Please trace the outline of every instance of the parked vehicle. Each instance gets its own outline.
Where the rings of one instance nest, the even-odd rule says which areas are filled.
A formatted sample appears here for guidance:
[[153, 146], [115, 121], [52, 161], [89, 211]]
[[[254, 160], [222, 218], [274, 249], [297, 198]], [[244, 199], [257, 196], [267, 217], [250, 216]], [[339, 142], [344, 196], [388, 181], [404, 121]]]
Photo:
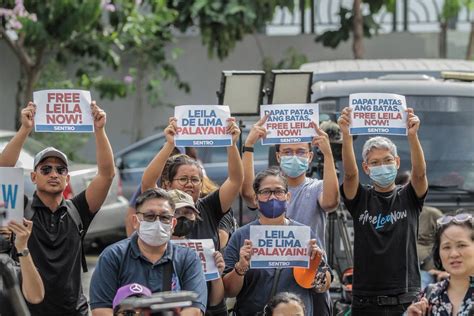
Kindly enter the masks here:
[[[118, 169], [106, 199], [100, 211], [98, 212], [90, 226], [85, 239], [86, 244], [90, 244], [95, 241], [125, 236], [124, 219], [128, 203], [126, 198], [122, 197], [119, 173]], [[70, 161], [69, 171], [70, 181], [64, 192], [65, 198], [70, 198], [85, 189], [93, 179], [97, 172], [97, 166], [90, 164], [80, 164]], [[34, 194], [35, 187], [30, 178], [35, 154], [47, 147], [47, 146], [31, 138], [28, 138], [20, 154], [17, 166], [24, 168], [25, 194], [30, 197]], [[0, 149], [1, 151], [15, 134], [15, 132], [3, 130], [0, 130]]]

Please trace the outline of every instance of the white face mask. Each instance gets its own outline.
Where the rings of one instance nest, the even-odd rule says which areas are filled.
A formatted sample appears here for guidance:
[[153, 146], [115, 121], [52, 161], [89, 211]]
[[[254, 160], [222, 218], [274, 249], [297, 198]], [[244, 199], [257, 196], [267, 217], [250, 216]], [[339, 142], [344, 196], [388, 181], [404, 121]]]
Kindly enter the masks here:
[[147, 244], [151, 246], [160, 246], [164, 244], [169, 241], [171, 235], [171, 231], [172, 225], [170, 224], [164, 224], [157, 220], [153, 222], [140, 221], [140, 226], [138, 232], [140, 239]]

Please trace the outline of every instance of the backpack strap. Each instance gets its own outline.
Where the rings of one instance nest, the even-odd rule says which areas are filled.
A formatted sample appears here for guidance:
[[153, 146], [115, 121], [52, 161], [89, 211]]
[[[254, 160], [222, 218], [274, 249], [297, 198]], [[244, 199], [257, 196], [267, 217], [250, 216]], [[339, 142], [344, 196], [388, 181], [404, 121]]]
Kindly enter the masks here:
[[163, 269], [162, 288], [163, 293], [164, 292], [171, 291], [171, 287], [173, 268], [173, 263], [172, 259], [171, 259], [164, 264]]
[[24, 207], [24, 218], [28, 220], [32, 220], [33, 217], [35, 213], [35, 211], [32, 207], [32, 201], [28, 198], [26, 198], [26, 203]]
[[75, 224], [77, 229], [80, 236], [81, 244], [81, 260], [82, 268], [84, 273], [88, 272], [87, 262], [86, 261], [84, 247], [84, 242], [85, 232], [82, 220], [79, 212], [77, 208], [74, 203], [70, 200], [65, 200], [67, 211], [69, 215], [72, 219]]

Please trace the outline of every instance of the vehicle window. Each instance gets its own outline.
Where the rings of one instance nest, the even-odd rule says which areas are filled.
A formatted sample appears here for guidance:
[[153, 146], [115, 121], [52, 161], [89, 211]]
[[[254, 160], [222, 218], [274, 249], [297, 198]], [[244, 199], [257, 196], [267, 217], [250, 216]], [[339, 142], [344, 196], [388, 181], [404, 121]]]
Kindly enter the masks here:
[[127, 169], [134, 168], [145, 168], [162, 147], [165, 141], [164, 136], [159, 138], [155, 139], [141, 145], [141, 146], [137, 147], [130, 151], [122, 155], [123, 167]]
[[[34, 162], [34, 156], [43, 149], [47, 147], [43, 144], [30, 138], [28, 138], [25, 143], [21, 151], [16, 167], [20, 167], [28, 169], [32, 169]], [[2, 137], [0, 140], [0, 152], [6, 146], [12, 137]]]

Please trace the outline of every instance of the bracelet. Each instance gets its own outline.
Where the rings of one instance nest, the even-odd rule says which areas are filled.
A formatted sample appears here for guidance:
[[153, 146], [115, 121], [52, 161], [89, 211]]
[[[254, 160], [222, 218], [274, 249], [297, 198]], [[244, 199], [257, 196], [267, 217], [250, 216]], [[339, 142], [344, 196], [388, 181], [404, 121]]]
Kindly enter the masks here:
[[243, 146], [242, 151], [243, 152], [252, 152], [252, 153], [254, 152], [254, 148], [252, 147], [247, 146]]
[[242, 276], [244, 276], [249, 269], [249, 267], [241, 269], [243, 268], [237, 268], [238, 263], [237, 262], [234, 266], [234, 271], [235, 271], [237, 275]]

